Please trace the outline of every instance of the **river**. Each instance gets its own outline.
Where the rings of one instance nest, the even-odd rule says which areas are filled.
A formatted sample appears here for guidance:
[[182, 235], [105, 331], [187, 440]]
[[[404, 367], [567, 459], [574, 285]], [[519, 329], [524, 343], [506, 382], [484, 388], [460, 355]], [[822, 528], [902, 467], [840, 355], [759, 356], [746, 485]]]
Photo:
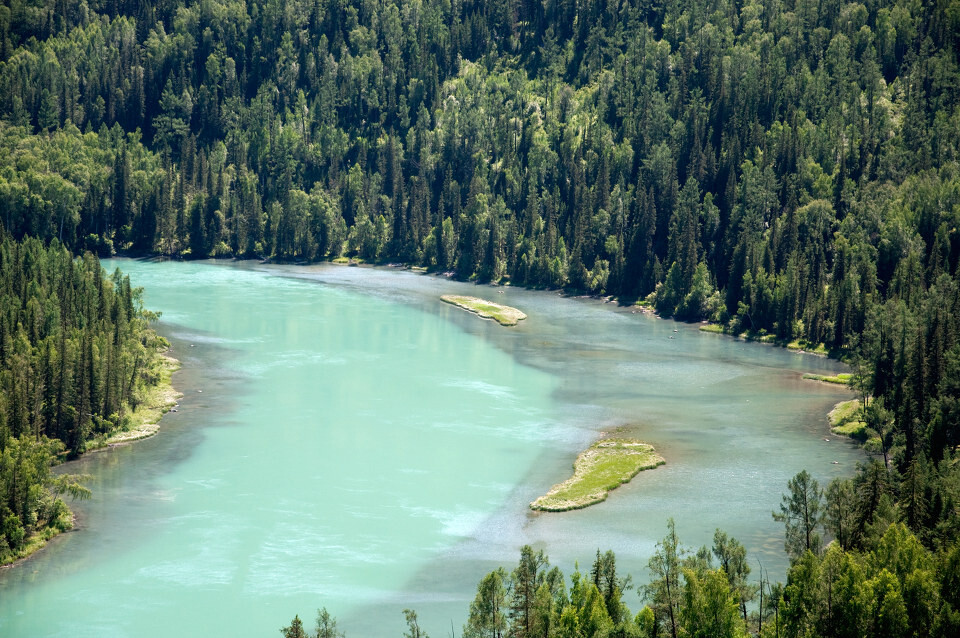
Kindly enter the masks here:
[[[850, 396], [847, 390], [801, 379], [802, 372], [836, 372], [842, 366], [827, 359], [698, 332], [696, 326], [665, 321], [594, 299], [569, 299], [552, 292], [481, 286], [406, 271], [325, 265], [302, 267], [236, 263], [109, 260], [106, 269], [121, 267], [144, 292], [145, 307], [162, 312], [158, 327], [184, 366], [173, 379], [184, 395], [177, 412], [164, 417], [160, 434], [142, 442], [88, 455], [67, 469], [91, 474], [92, 500], [75, 505], [79, 525], [32, 558], [0, 573], [0, 635], [12, 637], [273, 636], [298, 613], [310, 628], [316, 608], [326, 606], [350, 638], [402, 635], [404, 607], [417, 609], [423, 628], [436, 638], [460, 632], [478, 580], [499, 564], [512, 569], [525, 542], [540, 548], [569, 575], [576, 561], [587, 572], [597, 549], [616, 551], [619, 569], [641, 583], [647, 579], [646, 563], [672, 516], [685, 546], [709, 545], [719, 526], [746, 544], [755, 579], [760, 564], [781, 581], [786, 568], [781, 525], [770, 519], [789, 478], [805, 467], [825, 485], [832, 477], [851, 474], [862, 452], [828, 434], [825, 415], [833, 404]], [[563, 514], [531, 513], [526, 504], [569, 475], [576, 452], [615, 427], [655, 445], [668, 464], [638, 476], [598, 506]], [[439, 301], [440, 294], [473, 294], [518, 307], [530, 318], [507, 329]], [[633, 590], [623, 598], [635, 613], [642, 604]]]

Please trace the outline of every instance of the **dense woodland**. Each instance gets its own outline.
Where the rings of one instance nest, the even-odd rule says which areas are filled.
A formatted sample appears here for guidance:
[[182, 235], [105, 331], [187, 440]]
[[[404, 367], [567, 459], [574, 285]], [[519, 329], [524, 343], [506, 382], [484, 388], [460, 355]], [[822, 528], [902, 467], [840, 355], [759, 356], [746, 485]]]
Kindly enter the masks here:
[[96, 257], [88, 252], [79, 260], [55, 240], [47, 248], [37, 238], [19, 242], [4, 236], [0, 242], [0, 565], [19, 556], [30, 542], [70, 527], [70, 514], [60, 496], [84, 497], [89, 494], [72, 475], [52, 474], [49, 467], [59, 459], [81, 454], [89, 441], [122, 427], [130, 408], [137, 405], [145, 386], [155, 381], [153, 363], [158, 347], [163, 345], [148, 326], [151, 315], [141, 309], [139, 293], [120, 272], [106, 278]]
[[[671, 0], [661, 3], [644, 0], [366, 0], [1, 0], [0, 5], [0, 217], [5, 232], [82, 252], [311, 261], [340, 258], [419, 265], [465, 279], [554, 287], [649, 301], [661, 315], [720, 323], [730, 329], [823, 347], [850, 359], [882, 461], [866, 466], [835, 500], [854, 523], [828, 549], [797, 555], [792, 580], [805, 565], [830, 593], [838, 564], [870, 579], [904, 574], [871, 557], [877, 546], [871, 526], [898, 521], [922, 547], [925, 586], [938, 591], [958, 529], [955, 449], [960, 442], [960, 8], [959, 0]], [[830, 625], [804, 624], [812, 634], [844, 635]], [[5, 398], [7, 424], [14, 423], [12, 399]], [[32, 428], [40, 404], [25, 406]], [[70, 356], [86, 357], [82, 341]], [[44, 427], [63, 427], [44, 416]]]

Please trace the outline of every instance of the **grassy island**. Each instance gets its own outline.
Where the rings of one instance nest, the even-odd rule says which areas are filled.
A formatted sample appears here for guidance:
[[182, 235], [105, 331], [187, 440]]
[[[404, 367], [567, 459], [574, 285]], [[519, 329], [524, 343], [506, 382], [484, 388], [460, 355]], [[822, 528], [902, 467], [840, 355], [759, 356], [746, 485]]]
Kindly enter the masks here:
[[514, 326], [521, 320], [526, 319], [526, 314], [515, 308], [499, 304], [475, 297], [456, 295], [442, 295], [441, 300], [474, 313], [483, 318], [492, 319], [505, 326]]
[[620, 438], [598, 440], [586, 450], [579, 454], [574, 464], [574, 474], [572, 478], [556, 485], [545, 494], [530, 504], [531, 509], [556, 512], [584, 508], [606, 500], [609, 492], [620, 485], [629, 482], [639, 471], [656, 468], [666, 462], [650, 445], [634, 439]]

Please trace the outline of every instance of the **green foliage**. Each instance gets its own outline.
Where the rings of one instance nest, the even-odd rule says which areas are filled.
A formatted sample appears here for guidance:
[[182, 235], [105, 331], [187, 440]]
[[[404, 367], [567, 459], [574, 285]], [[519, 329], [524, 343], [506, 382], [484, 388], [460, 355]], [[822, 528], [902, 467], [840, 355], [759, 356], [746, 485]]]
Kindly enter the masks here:
[[501, 567], [485, 576], [478, 585], [476, 597], [471, 604], [467, 623], [463, 629], [463, 635], [467, 638], [503, 638], [507, 629], [507, 572]]
[[708, 570], [702, 574], [686, 568], [683, 575], [685, 580], [681, 616], [684, 635], [694, 638], [720, 637], [725, 638], [745, 638], [747, 634], [734, 591], [729, 587], [724, 570]]
[[[537, 623], [537, 611], [538, 603], [549, 605], [549, 599], [542, 600], [538, 599], [538, 594], [545, 581], [546, 574], [544, 569], [548, 564], [547, 559], [542, 551], [535, 553], [529, 545], [521, 547], [521, 557], [518, 565], [511, 575], [511, 589], [509, 617], [513, 628], [512, 635], [518, 638], [528, 638], [533, 636]], [[545, 591], [545, 597], [550, 593]]]
[[951, 635], [942, 631], [952, 624], [952, 607], [941, 598], [937, 583], [944, 575], [938, 576], [934, 563], [940, 562], [942, 570], [947, 564], [942, 556], [938, 556], [923, 547], [917, 538], [902, 524], [892, 524], [879, 539], [874, 550], [867, 552], [845, 551], [833, 544], [820, 559], [809, 552], [793, 565], [788, 574], [788, 583], [780, 604], [785, 623], [783, 635], [861, 636]]
[[[960, 544], [954, 542], [946, 551], [932, 552], [902, 523], [887, 524], [875, 540], [862, 549], [845, 549], [838, 543], [831, 543], [820, 556], [808, 550], [791, 563], [786, 585], [777, 584], [757, 590], [748, 584], [748, 558], [741, 542], [716, 529], [712, 552], [705, 547], [694, 553], [681, 545], [672, 520], [650, 563], [650, 583], [641, 593], [649, 603], [634, 616], [621, 598], [631, 579], [618, 576], [615, 553], [598, 551], [588, 576], [574, 569], [567, 598], [564, 576], [557, 567], [550, 568], [546, 555], [523, 546], [518, 565], [510, 574], [501, 566], [480, 581], [463, 635], [488, 637], [597, 638], [659, 638], [667, 635], [742, 638], [751, 635], [790, 638], [810, 637], [909, 636], [949, 637], [955, 635], [960, 599], [956, 585], [960, 580]], [[307, 634], [298, 617], [281, 631], [285, 636], [343, 637], [325, 608], [318, 613], [316, 634]], [[408, 638], [425, 638], [416, 613], [408, 609], [404, 611]], [[744, 604], [759, 590], [768, 594], [757, 613], [746, 617]], [[714, 568], [712, 556], [720, 562]]]
[[48, 248], [34, 238], [19, 243], [6, 236], [0, 242], [0, 476], [0, 518], [4, 532], [0, 542], [0, 563], [19, 557], [32, 535], [44, 536], [48, 529], [62, 530], [70, 526], [70, 516], [60, 497], [69, 494], [74, 500], [90, 497], [81, 477], [65, 474], [53, 475], [48, 468], [66, 455], [75, 456], [83, 451], [89, 438], [109, 432], [139, 400], [150, 379], [151, 364], [161, 343], [148, 326], [151, 316], [140, 307], [140, 291], [131, 287], [129, 280], [117, 273], [107, 278], [93, 254], [76, 260], [55, 239]]
[[854, 490], [853, 482], [849, 479], [835, 478], [829, 484], [825, 493], [824, 526], [837, 543], [844, 549], [849, 549], [853, 547], [856, 541], [858, 504]]
[[822, 519], [822, 492], [817, 481], [804, 469], [788, 482], [789, 494], [783, 495], [779, 513], [773, 512], [774, 520], [785, 523], [785, 550], [791, 558], [798, 558], [806, 552], [818, 553], [821, 548], [821, 539], [819, 529]]
[[838, 4], [822, 11], [800, 7], [676, 6], [667, 10], [629, 2], [612, 12], [596, 1], [581, 5], [422, 2], [416, 11], [393, 0], [374, 5], [307, 3], [288, 9], [235, 0], [195, 4], [175, 0], [138, 6], [95, 4], [81, 12], [21, 13], [0, 23], [0, 113], [5, 141], [0, 182], [8, 232], [60, 239], [73, 249], [309, 260], [349, 256], [420, 264], [483, 280], [501, 279], [639, 298], [657, 290], [658, 311], [686, 319], [734, 320], [733, 327], [842, 348], [868, 327], [872, 307], [901, 299], [915, 313], [936, 279], [957, 269], [956, 190], [960, 111], [955, 10], [937, 4], [928, 30], [909, 0]]
[[[429, 638], [428, 634], [420, 628], [417, 613], [413, 610], [404, 608], [403, 612], [408, 630], [404, 634], [404, 638]], [[321, 635], [319, 627], [320, 625], [318, 619], [318, 638], [326, 638], [326, 634]], [[334, 634], [332, 638], [336, 638], [337, 634]], [[334, 631], [335, 629], [335, 621], [334, 623]]]
[[[315, 638], [344, 638], [344, 634], [338, 630], [336, 619], [331, 615], [325, 607], [317, 611]], [[413, 625], [416, 626], [416, 614], [412, 612], [412, 617]], [[428, 638], [424, 635], [420, 636], [413, 636], [410, 638]], [[410, 610], [405, 610], [405, 614]]]
[[720, 568], [727, 579], [730, 590], [734, 595], [744, 622], [747, 622], [747, 606], [754, 598], [758, 589], [747, 581], [751, 570], [747, 562], [746, 549], [738, 540], [717, 529], [714, 535], [714, 544], [712, 548], [712, 553], [719, 563]]
[[308, 635], [303, 626], [302, 622], [297, 615], [290, 623], [290, 625], [281, 629], [280, 631], [284, 638], [308, 638]]
[[655, 615], [657, 625], [664, 628], [672, 638], [676, 638], [679, 630], [682, 593], [680, 584], [682, 567], [681, 562], [683, 552], [677, 536], [674, 522], [672, 518], [668, 520], [668, 533], [657, 545], [657, 549], [651, 558], [648, 567], [651, 574], [651, 581], [644, 589], [644, 595]]

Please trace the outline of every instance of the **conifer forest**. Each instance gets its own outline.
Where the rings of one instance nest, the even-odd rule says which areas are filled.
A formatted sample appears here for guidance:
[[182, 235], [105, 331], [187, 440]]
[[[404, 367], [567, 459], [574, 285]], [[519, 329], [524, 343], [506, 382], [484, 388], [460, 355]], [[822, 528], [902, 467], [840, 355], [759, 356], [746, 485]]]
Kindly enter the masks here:
[[[590, 574], [576, 573], [570, 585], [542, 554], [525, 547], [515, 571], [494, 571], [481, 581], [464, 636], [957, 636], [960, 624], [960, 0], [198, 0], [0, 0], [0, 557], [49, 524], [66, 525], [59, 495], [84, 491], [79, 483], [49, 474], [52, 459], [80, 454], [93, 435], [111, 430], [147, 383], [158, 343], [136, 289], [124, 277], [103, 274], [97, 257], [159, 255], [177, 259], [231, 258], [303, 263], [331, 260], [416, 266], [462, 279], [569, 291], [650, 305], [660, 316], [715, 324], [727, 332], [825, 351], [850, 363], [871, 457], [853, 476], [822, 486], [803, 472], [787, 485], [780, 512], [792, 565], [782, 586], [751, 575], [741, 544], [718, 531], [713, 548], [684, 552], [671, 523], [651, 563], [641, 611], [634, 616], [623, 601], [631, 582], [616, 571], [614, 554], [599, 554]], [[335, 621], [324, 609], [314, 631], [296, 618], [284, 635], [339, 636]], [[415, 611], [405, 615], [411, 638], [422, 637]]]

